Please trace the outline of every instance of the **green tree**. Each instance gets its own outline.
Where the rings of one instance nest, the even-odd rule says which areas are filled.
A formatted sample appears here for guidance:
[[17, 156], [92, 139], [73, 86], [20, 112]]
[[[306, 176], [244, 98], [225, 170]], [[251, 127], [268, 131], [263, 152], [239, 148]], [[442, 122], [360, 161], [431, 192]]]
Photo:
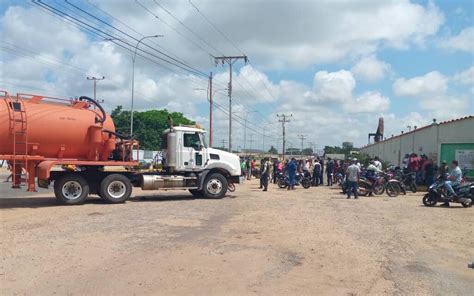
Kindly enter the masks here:
[[[140, 148], [146, 150], [160, 150], [162, 142], [161, 137], [163, 131], [168, 128], [167, 120], [170, 115], [175, 126], [180, 124], [189, 125], [194, 125], [195, 122], [185, 117], [182, 113], [176, 112], [170, 112], [165, 109], [161, 110], [149, 110], [141, 112], [137, 111], [134, 112], [134, 135], [140, 142]], [[122, 106], [118, 106], [112, 111], [111, 116], [114, 121], [117, 133], [119, 133], [128, 135], [130, 130], [130, 111], [123, 111]]]
[[278, 154], [278, 150], [272, 145], [270, 149], [269, 148], [268, 153], [273, 154]]
[[302, 152], [303, 155], [312, 155], [313, 153], [313, 149], [311, 148], [304, 148]]

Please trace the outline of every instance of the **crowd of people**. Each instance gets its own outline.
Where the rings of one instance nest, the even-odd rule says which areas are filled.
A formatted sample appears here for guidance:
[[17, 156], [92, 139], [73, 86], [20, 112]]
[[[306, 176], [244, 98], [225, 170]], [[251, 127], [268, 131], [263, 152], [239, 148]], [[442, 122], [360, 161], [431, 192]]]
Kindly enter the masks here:
[[[382, 160], [378, 157], [369, 160], [369, 164], [365, 167], [355, 158], [351, 158], [344, 160], [336, 160], [329, 158], [325, 159], [319, 158], [312, 158], [296, 160], [295, 158], [283, 161], [276, 159], [263, 158], [258, 166], [256, 160], [251, 158], [243, 159], [241, 165], [243, 175], [248, 181], [253, 177], [260, 178], [260, 188], [267, 192], [269, 183], [277, 183], [278, 176], [282, 174], [288, 177], [288, 190], [294, 190], [295, 188], [297, 173], [311, 180], [311, 186], [317, 186], [324, 185], [324, 180], [326, 180], [326, 186], [333, 186], [333, 184], [344, 185], [344, 192], [347, 193], [347, 198], [351, 198], [352, 194], [357, 200], [358, 185], [362, 172], [364, 172], [364, 176], [370, 180], [375, 180], [379, 174], [384, 172]], [[414, 173], [416, 184], [421, 185], [431, 185], [437, 177], [446, 178], [446, 189], [452, 195], [456, 195], [452, 187], [461, 183], [462, 173], [456, 160], [452, 160], [452, 170], [450, 171], [446, 161], [443, 161], [440, 167], [433, 161], [425, 155], [418, 156], [416, 153], [406, 155], [403, 161], [403, 167], [386, 166], [386, 171], [393, 171], [403, 174]]]

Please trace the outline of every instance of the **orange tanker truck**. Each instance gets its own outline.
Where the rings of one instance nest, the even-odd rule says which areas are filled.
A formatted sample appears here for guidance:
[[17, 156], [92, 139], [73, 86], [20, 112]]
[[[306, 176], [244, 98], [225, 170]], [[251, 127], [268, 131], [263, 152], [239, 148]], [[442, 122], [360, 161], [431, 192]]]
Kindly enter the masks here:
[[53, 183], [56, 198], [66, 204], [82, 204], [91, 193], [98, 195], [107, 202], [114, 203], [124, 202], [131, 196], [133, 187], [139, 187], [143, 190], [166, 190], [175, 189], [188, 190], [195, 196], [201, 196], [209, 198], [222, 198], [226, 193], [229, 185], [240, 182], [240, 166], [238, 156], [224, 151], [208, 148], [205, 142], [205, 131], [200, 128], [185, 126], [172, 126], [162, 133], [163, 170], [144, 172], [137, 171], [139, 142], [130, 137], [116, 133], [114, 122], [98, 102], [84, 95], [76, 99], [64, 99], [20, 93], [12, 97], [7, 91], [0, 91], [0, 160], [6, 160], [10, 165], [12, 176], [12, 188], [20, 188], [24, 184], [29, 192], [36, 192], [36, 186], [47, 189]]

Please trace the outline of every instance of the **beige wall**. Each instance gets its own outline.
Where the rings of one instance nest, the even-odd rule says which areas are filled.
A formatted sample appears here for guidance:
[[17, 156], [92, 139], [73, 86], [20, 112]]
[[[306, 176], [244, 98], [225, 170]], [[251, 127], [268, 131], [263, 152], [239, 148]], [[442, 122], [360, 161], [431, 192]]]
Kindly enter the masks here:
[[437, 125], [432, 125], [418, 129], [414, 131], [397, 136], [378, 143], [361, 148], [361, 152], [366, 153], [373, 157], [377, 156], [384, 160], [396, 165], [401, 165], [405, 154], [413, 153], [424, 154], [438, 162], [438, 155], [441, 143], [474, 143], [474, 116], [463, 120]]

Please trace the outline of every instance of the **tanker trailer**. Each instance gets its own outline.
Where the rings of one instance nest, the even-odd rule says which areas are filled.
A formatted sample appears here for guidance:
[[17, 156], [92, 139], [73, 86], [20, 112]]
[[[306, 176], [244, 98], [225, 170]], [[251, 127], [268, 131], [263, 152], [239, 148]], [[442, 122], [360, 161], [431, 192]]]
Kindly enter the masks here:
[[[138, 156], [139, 142], [130, 137], [116, 133], [113, 121], [98, 102], [85, 96], [68, 100], [36, 95], [18, 94], [12, 98], [6, 91], [0, 91], [0, 138], [4, 139], [0, 144], [0, 160], [7, 160], [10, 165], [13, 177], [12, 188], [18, 188], [26, 182], [28, 191], [35, 191], [36, 187], [48, 188], [53, 183], [56, 198], [64, 204], [82, 204], [91, 193], [98, 195], [107, 202], [114, 203], [125, 202], [131, 195], [133, 187], [139, 187], [143, 190], [188, 190], [195, 196], [213, 198], [220, 198], [224, 196], [230, 183], [240, 183], [240, 162], [238, 156], [224, 151], [208, 148], [204, 140], [205, 131], [197, 127], [171, 126], [162, 135], [163, 143], [164, 169], [145, 172], [135, 170], [139, 163]], [[118, 166], [123, 169], [117, 171]]]

